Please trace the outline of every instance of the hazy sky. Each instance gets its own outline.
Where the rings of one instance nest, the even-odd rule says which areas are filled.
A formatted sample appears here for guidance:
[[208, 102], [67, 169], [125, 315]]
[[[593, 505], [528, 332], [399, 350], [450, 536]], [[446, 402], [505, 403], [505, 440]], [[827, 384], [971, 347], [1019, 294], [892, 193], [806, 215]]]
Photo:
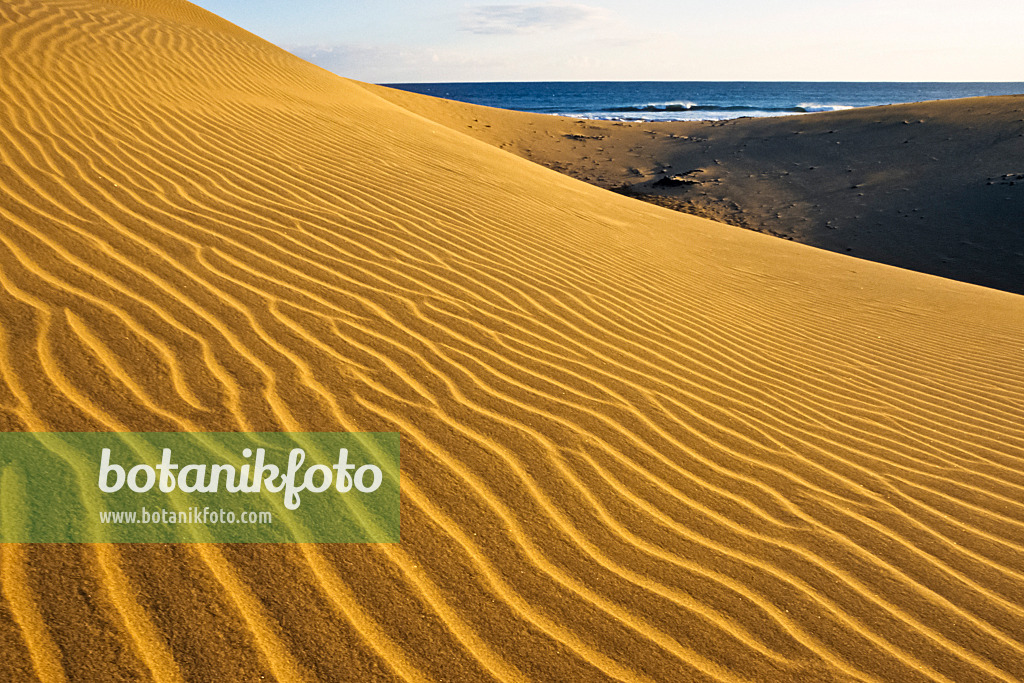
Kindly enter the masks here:
[[499, 3], [494, 0], [421, 0], [417, 2], [280, 0], [198, 0], [198, 4], [308, 60], [345, 76], [372, 82], [594, 80], [1024, 81], [1024, 1], [970, 3], [963, 0], [734, 0], [615, 2], [610, 1]]

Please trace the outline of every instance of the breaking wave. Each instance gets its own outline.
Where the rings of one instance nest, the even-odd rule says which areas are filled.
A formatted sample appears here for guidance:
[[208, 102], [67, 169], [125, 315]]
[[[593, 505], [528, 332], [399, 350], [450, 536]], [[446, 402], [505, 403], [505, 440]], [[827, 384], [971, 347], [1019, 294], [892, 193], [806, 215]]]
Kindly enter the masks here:
[[658, 103], [618, 106], [601, 109], [600, 111], [609, 113], [650, 112], [694, 112], [698, 111], [719, 112], [760, 112], [781, 114], [786, 113], [804, 113], [834, 111], [854, 108], [852, 106], [835, 104], [804, 103], [783, 107], [763, 107], [744, 105], [702, 105], [689, 102], [672, 102], [668, 103]]

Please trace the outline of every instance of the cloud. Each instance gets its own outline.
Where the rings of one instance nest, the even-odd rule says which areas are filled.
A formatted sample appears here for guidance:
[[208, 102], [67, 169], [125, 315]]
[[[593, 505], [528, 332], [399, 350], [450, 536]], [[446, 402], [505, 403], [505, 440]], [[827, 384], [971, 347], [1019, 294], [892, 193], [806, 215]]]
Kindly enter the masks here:
[[509, 4], [481, 6], [469, 9], [463, 17], [463, 30], [476, 34], [491, 35], [504, 35], [530, 33], [578, 27], [602, 16], [603, 10], [580, 4]]
[[449, 48], [415, 47], [404, 47], [393, 45], [322, 44], [318, 45], [285, 45], [285, 49], [305, 60], [345, 77], [377, 83], [420, 82], [437, 82], [467, 80], [480, 80], [480, 73], [505, 72], [515, 67], [514, 61], [491, 53], [481, 54]]

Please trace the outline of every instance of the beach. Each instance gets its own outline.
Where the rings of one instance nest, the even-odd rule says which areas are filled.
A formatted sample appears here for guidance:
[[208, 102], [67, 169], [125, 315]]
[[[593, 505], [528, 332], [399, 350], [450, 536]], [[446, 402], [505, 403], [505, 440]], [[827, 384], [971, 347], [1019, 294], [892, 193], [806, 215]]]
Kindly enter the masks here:
[[[1014, 681], [1024, 677], [1024, 298], [1010, 291], [1021, 237], [1004, 218], [1019, 209], [1024, 183], [1005, 184], [1020, 149], [1021, 98], [909, 105], [720, 124], [583, 122], [433, 100], [335, 76], [189, 3], [176, 0], [46, 1], [0, 8], [0, 428], [8, 432], [398, 432], [401, 436], [401, 543], [332, 544], [2, 544], [0, 550], [0, 679], [14, 681]], [[18, 490], [10, 469], [0, 470], [0, 526], [14, 524]], [[719, 219], [690, 215], [607, 190], [625, 184]], [[962, 238], [979, 246], [940, 268], [945, 245]], [[984, 137], [996, 151], [967, 158]], [[858, 228], [885, 214], [884, 231]]]
[[809, 115], [694, 122], [601, 121], [537, 115], [434, 99], [390, 89], [374, 91], [427, 116], [460, 121], [467, 134], [584, 181], [678, 210], [839, 253], [1024, 295], [1024, 170], [1018, 161], [1024, 156], [1024, 96], [984, 97], [850, 109]]

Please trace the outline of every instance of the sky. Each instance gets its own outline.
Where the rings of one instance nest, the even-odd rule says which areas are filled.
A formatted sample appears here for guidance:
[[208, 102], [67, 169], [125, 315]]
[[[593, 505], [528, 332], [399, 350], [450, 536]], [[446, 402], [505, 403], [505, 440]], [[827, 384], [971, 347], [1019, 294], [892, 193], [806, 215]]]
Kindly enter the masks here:
[[963, 0], [734, 0], [615, 2], [600, 0], [511, 3], [464, 0], [379, 1], [351, 0], [198, 0], [197, 4], [307, 60], [344, 76], [374, 83], [599, 80], [936, 81], [1024, 81], [1024, 2], [969, 3]]

